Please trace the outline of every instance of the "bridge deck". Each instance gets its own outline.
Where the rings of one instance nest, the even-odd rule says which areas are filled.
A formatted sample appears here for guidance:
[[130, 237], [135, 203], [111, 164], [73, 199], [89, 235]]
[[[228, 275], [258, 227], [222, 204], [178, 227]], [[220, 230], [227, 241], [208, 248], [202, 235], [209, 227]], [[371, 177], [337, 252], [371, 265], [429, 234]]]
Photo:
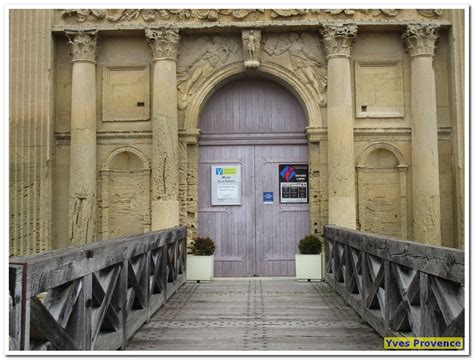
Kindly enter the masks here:
[[369, 326], [325, 283], [298, 282], [293, 279], [260, 279], [222, 279], [207, 283], [187, 283], [154, 315], [149, 323], [145, 325], [129, 340], [127, 350], [177, 350], [206, 351], [285, 350], [289, 351], [302, 350], [313, 351], [336, 350], [382, 350], [383, 344], [379, 335]]

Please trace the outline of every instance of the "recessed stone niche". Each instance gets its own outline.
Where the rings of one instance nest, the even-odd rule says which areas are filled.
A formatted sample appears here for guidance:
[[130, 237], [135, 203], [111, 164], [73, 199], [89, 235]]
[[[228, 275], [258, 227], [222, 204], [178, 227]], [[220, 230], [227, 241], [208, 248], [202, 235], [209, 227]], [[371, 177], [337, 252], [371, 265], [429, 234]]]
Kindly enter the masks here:
[[150, 92], [149, 69], [149, 65], [134, 65], [120, 66], [106, 65], [103, 69], [103, 104], [102, 121], [106, 122], [123, 121], [145, 121], [150, 119]]
[[355, 61], [355, 68], [356, 108], [356, 118], [391, 118], [404, 117], [403, 86], [403, 75], [401, 62], [397, 61]]

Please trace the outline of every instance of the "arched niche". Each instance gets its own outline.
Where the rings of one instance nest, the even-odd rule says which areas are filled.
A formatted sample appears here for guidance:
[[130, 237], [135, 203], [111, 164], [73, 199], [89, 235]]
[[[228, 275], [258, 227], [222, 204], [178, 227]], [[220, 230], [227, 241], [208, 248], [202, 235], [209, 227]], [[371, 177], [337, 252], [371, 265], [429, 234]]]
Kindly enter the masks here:
[[108, 156], [101, 170], [102, 186], [102, 236], [103, 240], [145, 233], [150, 231], [150, 202], [149, 198], [150, 190], [150, 170], [149, 163], [145, 156], [137, 149], [130, 147], [124, 147], [115, 150]]
[[360, 230], [407, 239], [407, 182], [406, 178], [407, 166], [400, 151], [393, 145], [381, 142], [372, 144], [366, 148], [359, 158], [357, 169], [358, 219], [358, 226]]

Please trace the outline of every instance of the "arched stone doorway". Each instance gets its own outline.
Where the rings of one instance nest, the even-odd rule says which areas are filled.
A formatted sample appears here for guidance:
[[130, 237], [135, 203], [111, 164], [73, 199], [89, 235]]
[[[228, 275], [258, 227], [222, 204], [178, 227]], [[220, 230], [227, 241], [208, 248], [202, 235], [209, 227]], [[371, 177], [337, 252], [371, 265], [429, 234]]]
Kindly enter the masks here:
[[[300, 165], [303, 170], [308, 165], [308, 147], [304, 131], [308, 123], [304, 109], [295, 97], [283, 86], [267, 78], [256, 77], [235, 79], [223, 86], [211, 96], [201, 112], [199, 126], [201, 130], [199, 145], [199, 172], [198, 227], [199, 235], [212, 237], [216, 242], [215, 265], [215, 276], [294, 276], [294, 255], [297, 251], [297, 241], [310, 233], [309, 192], [306, 186], [306, 201], [301, 187], [301, 198], [289, 203], [281, 202], [279, 176], [282, 165]], [[241, 176], [240, 201], [239, 205], [217, 205], [211, 198], [213, 171], [222, 166], [239, 167]], [[267, 198], [264, 204], [264, 192]]]

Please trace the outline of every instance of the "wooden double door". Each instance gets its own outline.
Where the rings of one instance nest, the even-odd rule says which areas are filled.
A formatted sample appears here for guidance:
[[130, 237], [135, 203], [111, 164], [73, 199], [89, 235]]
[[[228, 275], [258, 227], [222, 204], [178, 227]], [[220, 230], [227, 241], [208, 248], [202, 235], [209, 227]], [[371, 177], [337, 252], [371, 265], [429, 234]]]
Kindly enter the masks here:
[[[310, 233], [309, 212], [309, 204], [280, 204], [279, 193], [279, 164], [306, 164], [308, 159], [307, 145], [238, 145], [200, 146], [199, 175], [199, 235], [212, 237], [216, 241], [215, 264], [215, 277], [263, 276], [295, 276], [294, 256], [297, 251], [298, 240]], [[241, 205], [211, 205], [211, 166], [241, 165]], [[264, 203], [264, 193], [273, 193], [273, 203]]]

